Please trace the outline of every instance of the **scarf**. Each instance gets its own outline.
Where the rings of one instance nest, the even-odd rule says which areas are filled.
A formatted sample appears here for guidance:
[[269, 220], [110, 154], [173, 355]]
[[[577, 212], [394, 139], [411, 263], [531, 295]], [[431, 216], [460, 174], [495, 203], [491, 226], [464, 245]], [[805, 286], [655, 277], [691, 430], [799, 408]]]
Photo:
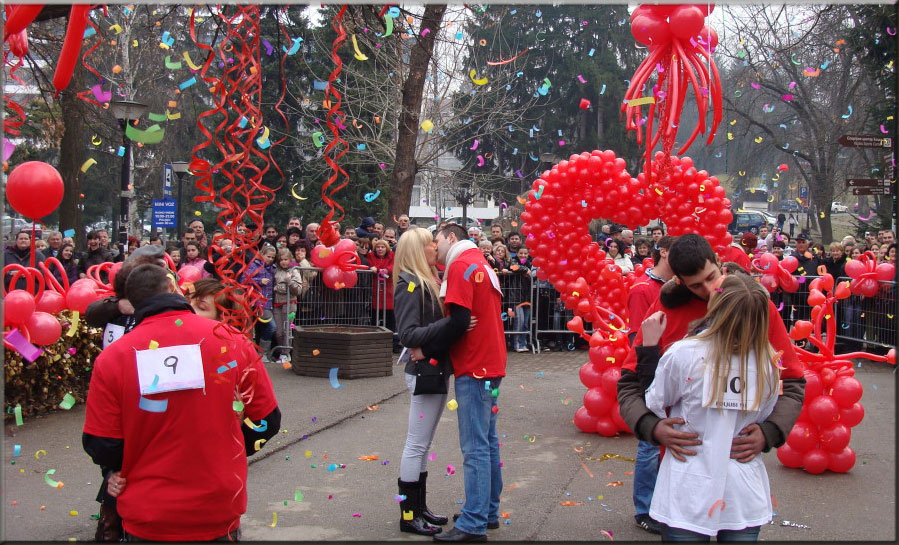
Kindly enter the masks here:
[[[445, 266], [448, 271], [453, 261], [466, 251], [472, 249], [477, 249], [477, 247], [471, 240], [463, 240], [454, 244], [447, 253]], [[494, 288], [502, 295], [498, 279], [494, 270], [488, 266], [484, 266]], [[448, 283], [446, 277], [440, 287], [440, 294], [441, 299], [446, 297]]]

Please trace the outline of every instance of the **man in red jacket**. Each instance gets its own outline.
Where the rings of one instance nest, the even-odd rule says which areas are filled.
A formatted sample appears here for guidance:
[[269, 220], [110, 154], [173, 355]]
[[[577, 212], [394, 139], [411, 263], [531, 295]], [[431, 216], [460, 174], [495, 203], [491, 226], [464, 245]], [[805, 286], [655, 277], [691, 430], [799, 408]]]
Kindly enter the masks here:
[[174, 280], [159, 265], [147, 264], [136, 267], [126, 280], [126, 294], [135, 309], [136, 327], [103, 350], [96, 360], [90, 384], [82, 444], [95, 463], [114, 471], [110, 477], [109, 494], [118, 498], [117, 508], [122, 519], [126, 540], [155, 541], [204, 541], [239, 538], [240, 515], [246, 511], [247, 458], [279, 431], [281, 417], [269, 377], [251, 343], [243, 335], [213, 320], [197, 316], [183, 297], [175, 292]]
[[[652, 255], [654, 267], [648, 270], [634, 282], [628, 293], [627, 303], [630, 328], [629, 341], [633, 340], [650, 307], [658, 300], [662, 285], [674, 276], [668, 261], [668, 252], [676, 237], [663, 236], [654, 243]], [[649, 516], [649, 510], [659, 467], [659, 447], [647, 441], [639, 440], [634, 473], [633, 499], [636, 513], [635, 518], [637, 525], [651, 533], [660, 534], [660, 524]]]
[[[664, 332], [657, 346], [642, 346], [642, 330], [638, 332], [630, 351], [623, 365], [618, 387], [621, 416], [639, 439], [666, 446], [668, 452], [676, 458], [696, 454], [690, 448], [701, 444], [697, 434], [677, 430], [685, 422], [679, 418], [660, 419], [647, 409], [643, 395], [654, 374], [654, 368], [637, 367], [637, 359], [647, 356], [658, 358], [669, 346], [686, 335], [690, 323], [705, 316], [710, 293], [714, 290], [721, 275], [718, 259], [708, 242], [700, 235], [688, 234], [679, 237], [669, 250], [669, 263], [676, 277], [676, 283], [668, 282], [660, 292], [660, 299], [647, 310], [647, 316], [652, 317], [658, 310], [663, 313], [661, 317], [666, 323]], [[750, 461], [759, 453], [782, 445], [801, 411], [805, 384], [802, 368], [776, 307], [769, 302], [770, 320], [768, 335], [774, 349], [782, 352], [782, 390], [772, 413], [766, 421], [745, 427], [732, 443], [731, 458], [744, 462]]]

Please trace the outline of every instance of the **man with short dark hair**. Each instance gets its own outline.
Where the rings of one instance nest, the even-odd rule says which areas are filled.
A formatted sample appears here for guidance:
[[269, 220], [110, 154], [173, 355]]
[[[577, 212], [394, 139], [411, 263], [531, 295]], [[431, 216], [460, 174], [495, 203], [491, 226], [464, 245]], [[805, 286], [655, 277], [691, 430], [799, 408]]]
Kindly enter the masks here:
[[287, 225], [287, 229], [294, 227], [302, 231], [302, 227], [300, 218], [296, 216], [293, 216], [289, 218]]
[[454, 389], [458, 403], [459, 438], [464, 461], [464, 480], [465, 502], [453, 529], [434, 535], [434, 541], [485, 541], [487, 528], [499, 528], [499, 502], [503, 484], [496, 427], [499, 388], [506, 369], [506, 351], [501, 314], [502, 294], [497, 276], [475, 244], [467, 239], [467, 234], [461, 226], [450, 224], [439, 231], [436, 237], [438, 261], [446, 266], [445, 279], [441, 286], [441, 294], [449, 311], [452, 322], [463, 327], [473, 316], [479, 320], [474, 329], [465, 333], [449, 348], [455, 379]]
[[162, 237], [158, 235], [150, 237], [149, 241], [149, 245], [153, 245], [164, 246], [164, 243]]
[[511, 255], [515, 255], [518, 251], [523, 245], [522, 237], [520, 232], [515, 231], [511, 231], [508, 236], [508, 248]]
[[88, 233], [87, 238], [87, 250], [83, 253], [79, 262], [79, 274], [80, 278], [87, 278], [87, 271], [91, 266], [114, 261], [114, 257], [111, 251], [101, 246], [101, 232], [96, 230]]
[[491, 227], [491, 231], [490, 242], [493, 243], [499, 242], [505, 244], [506, 244], [506, 240], [503, 234], [503, 230], [501, 224], [492, 224]]
[[117, 499], [117, 509], [122, 518], [126, 541], [184, 541], [239, 540], [241, 515], [246, 511], [247, 456], [254, 454], [279, 431], [281, 418], [269, 376], [252, 345], [239, 332], [196, 314], [176, 289], [174, 275], [154, 264], [136, 266], [126, 281], [126, 295], [134, 307], [136, 327], [103, 350], [95, 360], [91, 378], [82, 441], [85, 450], [99, 466], [110, 469], [108, 493]]
[[374, 235], [374, 237], [379, 239], [382, 238], [384, 230], [384, 224], [380, 222], [375, 222], [374, 226], [372, 228], [372, 232]]
[[881, 237], [882, 243], [880, 244], [885, 244], [888, 246], [896, 242], [895, 233], [890, 229], [884, 229], [881, 233]]
[[657, 225], [650, 228], [650, 232], [651, 238], [654, 243], [658, 243], [659, 239], [666, 235], [664, 229], [661, 225]]
[[[698, 434], [676, 428], [685, 424], [682, 418], [660, 419], [645, 406], [644, 393], [653, 380], [658, 359], [670, 345], [687, 335], [689, 324], [705, 316], [709, 297], [718, 284], [721, 274], [718, 258], [707, 241], [699, 235], [687, 234], [679, 237], [669, 249], [668, 262], [676, 278], [663, 286], [658, 300], [646, 311], [647, 319], [658, 320], [663, 326], [663, 332], [656, 344], [644, 346], [642, 329], [638, 331], [632, 346], [623, 364], [617, 391], [621, 416], [638, 439], [667, 446], [666, 454], [681, 460], [696, 453], [691, 448], [701, 444]], [[769, 324], [768, 337], [775, 350], [782, 351], [781, 364], [782, 391], [770, 416], [760, 424], [752, 424], [744, 428], [732, 443], [730, 458], [744, 463], [752, 460], [760, 453], [783, 445], [802, 408], [805, 384], [802, 365], [799, 361], [776, 307], [769, 300]]]

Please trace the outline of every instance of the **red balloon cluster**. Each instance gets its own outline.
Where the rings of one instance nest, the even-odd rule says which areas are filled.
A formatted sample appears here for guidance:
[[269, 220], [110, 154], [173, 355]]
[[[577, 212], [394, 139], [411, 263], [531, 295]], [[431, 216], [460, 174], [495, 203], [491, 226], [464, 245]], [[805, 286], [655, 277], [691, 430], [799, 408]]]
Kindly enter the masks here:
[[7, 200], [14, 210], [26, 217], [34, 219], [38, 219], [50, 214], [58, 207], [62, 200], [64, 192], [64, 186], [62, 178], [58, 171], [52, 166], [46, 163], [37, 161], [29, 161], [16, 166], [8, 176], [6, 186], [6, 194]]
[[576, 411], [574, 418], [575, 425], [582, 431], [610, 437], [621, 431], [631, 433], [621, 416], [617, 396], [617, 384], [621, 374], [621, 367], [628, 350], [628, 339], [626, 334], [620, 331], [604, 334], [598, 330], [590, 337], [586, 337], [580, 317], [576, 317], [568, 323], [569, 329], [590, 339], [589, 361], [580, 368], [579, 375], [582, 382], [588, 389], [583, 398], [583, 406]]
[[[722, 117], [722, 101], [720, 77], [711, 55], [719, 41], [715, 30], [705, 24], [705, 17], [713, 11], [715, 5], [643, 5], [637, 6], [631, 16], [631, 33], [637, 41], [649, 47], [650, 54], [637, 69], [630, 81], [621, 110], [626, 113], [626, 128], [637, 132], [638, 143], [642, 143], [645, 124], [646, 173], [650, 170], [650, 154], [661, 138], [665, 161], [673, 148], [688, 87], [692, 86], [698, 111], [698, 122], [691, 135], [677, 153], [684, 153], [699, 134], [709, 133], [708, 144], [712, 141]], [[653, 73], [657, 74], [647, 118], [642, 118], [642, 106], [628, 103], [641, 97], [644, 87]], [[710, 129], [706, 129], [706, 116], [710, 99], [713, 107], [713, 120]], [[653, 133], [653, 126], [656, 118], [659, 125]]]
[[791, 274], [798, 266], [798, 260], [793, 256], [788, 256], [780, 262], [774, 254], [766, 253], [752, 260], [752, 266], [754, 270], [762, 273], [759, 281], [768, 291], [772, 293], [779, 287], [789, 293], [793, 293], [797, 291], [799, 284], [798, 279]]
[[[61, 325], [54, 315], [39, 309], [35, 296], [26, 290], [17, 289], [9, 292], [5, 297], [3, 303], [5, 327], [18, 329], [29, 342], [40, 345], [47, 345], [55, 343], [61, 335]], [[40, 290], [41, 296], [47, 292], [42, 289]]]
[[341, 239], [332, 248], [319, 244], [312, 251], [312, 262], [315, 266], [323, 268], [322, 281], [327, 287], [337, 290], [344, 288], [352, 288], [357, 284], [358, 278], [355, 270], [360, 268], [358, 256], [354, 242], [349, 239]]
[[862, 295], [866, 297], [874, 297], [879, 292], [879, 286], [878, 281], [891, 281], [895, 279], [895, 266], [891, 263], [885, 262], [878, 264], [875, 256], [870, 252], [866, 252], [860, 256], [859, 260], [851, 260], [846, 262], [845, 269], [846, 274], [851, 278], [850, 289], [853, 294]]
[[[809, 473], [818, 474], [828, 470], [836, 472], [847, 472], [855, 465], [856, 455], [850, 445], [851, 429], [863, 420], [865, 410], [859, 402], [863, 394], [863, 386], [854, 376], [852, 358], [863, 358], [895, 364], [895, 348], [885, 356], [859, 352], [839, 355], [834, 353], [836, 321], [834, 314], [834, 301], [849, 297], [850, 291], [847, 281], [835, 285], [832, 275], [826, 273], [810, 283], [808, 301], [812, 308], [811, 321], [797, 321], [789, 333], [793, 340], [807, 339], [820, 351], [813, 353], [796, 347], [800, 360], [808, 366], [804, 372], [806, 384], [802, 410], [784, 445], [778, 449], [778, 459], [787, 467], [802, 468]], [[826, 325], [826, 335], [822, 335], [822, 325]]]

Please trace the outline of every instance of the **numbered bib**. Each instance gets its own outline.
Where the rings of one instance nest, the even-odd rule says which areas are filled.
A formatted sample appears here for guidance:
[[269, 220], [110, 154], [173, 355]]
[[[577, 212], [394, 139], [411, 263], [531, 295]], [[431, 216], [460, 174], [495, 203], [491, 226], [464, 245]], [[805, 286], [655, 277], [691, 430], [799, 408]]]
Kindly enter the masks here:
[[136, 351], [136, 360], [140, 391], [141, 395], [167, 392], [181, 390], [205, 388], [205, 383], [200, 345], [182, 345], [148, 350]]
[[103, 334], [103, 349], [107, 348], [112, 343], [120, 338], [125, 334], [125, 330], [124, 326], [117, 325], [110, 323], [106, 325]]
[[738, 362], [735, 358], [731, 363], [730, 372], [727, 377], [726, 387], [722, 398], [711, 404], [713, 389], [713, 366], [706, 361], [703, 383], [703, 406], [729, 410], [739, 410], [743, 411], [750, 410], [756, 398], [757, 385], [755, 364], [754, 360], [750, 360], [746, 377], [741, 376]]

